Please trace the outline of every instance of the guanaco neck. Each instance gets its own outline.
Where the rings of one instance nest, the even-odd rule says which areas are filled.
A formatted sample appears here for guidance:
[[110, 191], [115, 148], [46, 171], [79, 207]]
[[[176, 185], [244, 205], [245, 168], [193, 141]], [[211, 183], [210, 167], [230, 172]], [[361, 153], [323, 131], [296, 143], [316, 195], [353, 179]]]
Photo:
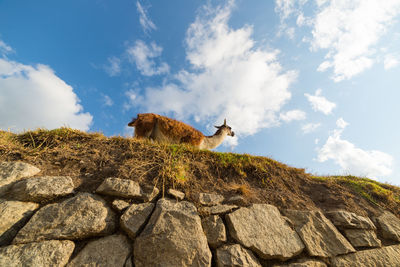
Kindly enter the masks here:
[[227, 135], [228, 134], [224, 131], [217, 131], [214, 135], [210, 136], [205, 136], [205, 139], [204, 137], [203, 141], [200, 146], [201, 149], [213, 149], [220, 145], [223, 141]]

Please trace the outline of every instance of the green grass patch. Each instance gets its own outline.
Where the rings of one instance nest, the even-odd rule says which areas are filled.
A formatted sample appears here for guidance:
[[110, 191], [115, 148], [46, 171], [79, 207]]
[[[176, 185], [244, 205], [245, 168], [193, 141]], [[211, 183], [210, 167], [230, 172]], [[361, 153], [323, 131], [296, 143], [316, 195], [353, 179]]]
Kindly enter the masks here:
[[322, 182], [326, 182], [328, 181], [344, 185], [350, 188], [366, 199], [372, 203], [376, 204], [380, 201], [392, 201], [396, 202], [400, 204], [400, 196], [399, 192], [395, 192], [391, 189], [393, 186], [387, 184], [381, 183], [371, 179], [367, 178], [358, 177], [349, 175], [350, 176], [312, 176], [313, 179], [318, 180]]
[[219, 152], [215, 152], [215, 155], [219, 162], [221, 164], [226, 167], [228, 166], [235, 165], [239, 165], [243, 166], [247, 165], [251, 163], [251, 156], [250, 156], [247, 154], [224, 153]]
[[249, 167], [252, 163], [251, 156], [247, 154], [224, 153], [219, 152], [214, 152], [214, 155], [218, 164], [225, 168], [233, 168], [239, 175], [243, 177], [247, 177], [247, 175], [246, 168], [250, 168]]
[[192, 151], [191, 147], [188, 146], [183, 144], [167, 144], [166, 147], [167, 151], [172, 154], [170, 155], [173, 156], [181, 156], [190, 151]]
[[15, 137], [15, 135], [9, 132], [4, 131], [0, 131], [0, 144], [3, 145], [8, 145], [12, 144], [16, 145], [18, 143]]

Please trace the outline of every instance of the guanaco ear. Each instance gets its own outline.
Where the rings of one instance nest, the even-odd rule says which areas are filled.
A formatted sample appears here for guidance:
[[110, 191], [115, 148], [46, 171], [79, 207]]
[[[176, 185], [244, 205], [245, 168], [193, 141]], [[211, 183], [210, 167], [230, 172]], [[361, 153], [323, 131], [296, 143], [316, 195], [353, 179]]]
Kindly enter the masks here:
[[214, 126], [215, 128], [219, 129], [223, 126]]
[[224, 120], [224, 126], [226, 126], [226, 117]]

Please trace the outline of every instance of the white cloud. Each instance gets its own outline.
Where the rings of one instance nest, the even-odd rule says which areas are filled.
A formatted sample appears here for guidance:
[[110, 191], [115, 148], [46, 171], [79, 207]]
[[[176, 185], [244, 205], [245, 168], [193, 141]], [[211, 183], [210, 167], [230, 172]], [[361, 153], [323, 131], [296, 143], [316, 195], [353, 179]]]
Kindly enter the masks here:
[[317, 149], [318, 155], [317, 161], [322, 162], [332, 160], [341, 167], [343, 172], [358, 176], [363, 176], [371, 178], [376, 178], [390, 175], [392, 172], [393, 157], [386, 153], [380, 151], [374, 150], [367, 151], [357, 147], [349, 141], [342, 139], [341, 135], [343, 131], [344, 127], [346, 127], [347, 123], [343, 123], [344, 119], [339, 119], [337, 122], [338, 129], [334, 130], [333, 134], [329, 136], [326, 142], [321, 148]]
[[209, 124], [222, 121], [225, 117], [236, 133], [243, 135], [253, 134], [262, 128], [275, 126], [279, 124], [277, 116], [282, 106], [290, 99], [291, 94], [287, 89], [297, 77], [297, 73], [293, 71], [284, 71], [277, 59], [278, 51], [274, 51], [261, 47], [257, 47], [251, 36], [253, 30], [251, 26], [246, 26], [236, 29], [229, 28], [228, 22], [233, 6], [232, 0], [226, 7], [215, 7], [205, 6], [187, 31], [186, 42], [186, 56], [193, 69], [180, 71], [172, 82], [167, 82], [161, 87], [147, 88], [142, 102], [144, 107], [155, 112], [172, 113], [179, 118], [194, 118], [199, 122]]
[[331, 67], [332, 67], [332, 63], [328, 61], [325, 61], [323, 62], [318, 66], [317, 71], [323, 72], [325, 71]]
[[157, 64], [154, 59], [160, 56], [162, 52], [162, 47], [158, 46], [153, 42], [148, 46], [142, 40], [137, 40], [134, 45], [128, 48], [127, 52], [129, 59], [132, 63], [135, 63], [138, 69], [142, 75], [149, 76], [164, 74], [169, 73], [169, 66], [166, 62], [161, 62]]
[[336, 106], [336, 104], [327, 100], [325, 97], [321, 96], [322, 91], [321, 89], [317, 89], [315, 95], [311, 95], [306, 93], [304, 94], [307, 98], [311, 105], [313, 110], [315, 111], [319, 111], [325, 114], [326, 115], [330, 114], [332, 111]]
[[112, 78], [112, 76], [116, 76], [120, 74], [121, 72], [121, 60], [118, 58], [114, 56], [108, 58], [108, 64], [104, 66], [104, 69], [108, 75], [109, 74]]
[[236, 135], [233, 137], [225, 138], [222, 144], [222, 145], [231, 149], [232, 150], [237, 146], [239, 142], [238, 141], [238, 136]]
[[289, 27], [290, 18], [296, 18], [295, 22], [297, 26], [305, 26], [312, 27], [312, 38], [304, 37], [303, 40], [310, 42], [312, 51], [321, 50], [327, 51], [323, 61], [317, 69], [319, 71], [333, 70], [332, 79], [337, 82], [347, 79], [349, 79], [371, 67], [379, 58], [376, 47], [383, 36], [388, 33], [391, 28], [397, 21], [400, 10], [400, 0], [343, 0], [339, 1], [315, 0], [316, 5], [314, 10], [315, 16], [304, 17], [303, 9], [306, 9], [304, 5], [307, 1], [275, 0], [275, 11], [279, 14], [281, 21], [281, 25], [285, 28]]
[[313, 49], [326, 49], [328, 52], [325, 57], [325, 61], [319, 66], [318, 70], [323, 71], [332, 68], [334, 73], [333, 80], [338, 81], [351, 78], [369, 68], [374, 64], [375, 59], [375, 46], [381, 37], [386, 33], [388, 28], [392, 25], [396, 17], [400, 12], [400, 0], [346, 0], [344, 1], [320, 1], [319, 5], [320, 7], [314, 21], [314, 27], [312, 31], [313, 39], [311, 42]]
[[9, 53], [13, 52], [13, 51], [12, 47], [11, 47], [4, 42], [5, 41], [0, 40], [0, 54], [4, 56], [5, 55]]
[[147, 9], [146, 9], [141, 5], [139, 1], [136, 2], [137, 10], [139, 13], [139, 21], [141, 25], [144, 32], [147, 33], [151, 31], [152, 30], [156, 30], [157, 28], [156, 26], [147, 15]]
[[136, 100], [137, 96], [137, 95], [135, 91], [131, 89], [131, 90], [126, 91], [125, 95], [127, 96], [130, 103], [132, 103]]
[[389, 54], [385, 56], [384, 61], [384, 69], [387, 70], [394, 68], [398, 66], [400, 62], [400, 58], [397, 56], [390, 54]]
[[113, 101], [108, 95], [102, 94], [102, 97], [103, 105], [107, 106], [111, 106], [115, 103]]
[[299, 11], [299, 7], [301, 7], [309, 1], [307, 0], [300, 0], [296, 1], [290, 0], [276, 0], [275, 3], [275, 12], [279, 13], [281, 21], [283, 21], [290, 17], [290, 16], [294, 14], [296, 15], [300, 14]]
[[297, 26], [312, 26], [313, 24], [313, 22], [311, 18], [307, 17], [306, 18], [302, 12], [298, 12], [300, 13], [298, 15], [296, 21]]
[[303, 133], [306, 134], [316, 131], [321, 125], [320, 123], [309, 123], [304, 125], [303, 125], [301, 129], [302, 129]]
[[285, 33], [288, 37], [289, 39], [293, 40], [295, 36], [295, 28], [291, 27], [288, 27], [285, 31]]
[[287, 19], [292, 16], [297, 16], [297, 21], [295, 22], [299, 25], [309, 25], [309, 19], [306, 19], [301, 11], [301, 7], [306, 4], [309, 0], [301, 0], [297, 1], [289, 0], [275, 0], [275, 12], [279, 14], [280, 18], [280, 24], [279, 29], [277, 35], [278, 37], [284, 34], [290, 39], [293, 40], [295, 36], [295, 27], [289, 27], [286, 22]]
[[125, 92], [125, 96], [127, 97], [127, 101], [124, 102], [123, 106], [123, 110], [126, 111], [134, 107], [139, 105], [141, 97], [134, 89], [131, 89]]
[[0, 59], [0, 128], [4, 130], [10, 129], [15, 132], [42, 127], [50, 129], [66, 126], [82, 130], [88, 130], [92, 122], [92, 116], [88, 113], [83, 113], [79, 100], [72, 87], [59, 78], [49, 66], [39, 64], [35, 66], [27, 65], [5, 59]]
[[345, 128], [349, 125], [346, 121], [345, 122], [343, 118], [339, 118], [336, 122], [337, 127], [341, 129], [343, 129]]
[[327, 2], [329, 1], [327, 0], [316, 0], [316, 2], [319, 7], [323, 5]]
[[275, 12], [281, 13], [280, 14], [280, 16], [282, 20], [284, 20], [286, 19], [296, 10], [294, 6], [295, 2], [296, 1], [286, 0], [276, 0], [275, 3]]
[[303, 120], [306, 118], [306, 114], [304, 111], [300, 110], [291, 110], [284, 113], [281, 113], [279, 117], [281, 118], [279, 119], [285, 122], [289, 122], [295, 120]]

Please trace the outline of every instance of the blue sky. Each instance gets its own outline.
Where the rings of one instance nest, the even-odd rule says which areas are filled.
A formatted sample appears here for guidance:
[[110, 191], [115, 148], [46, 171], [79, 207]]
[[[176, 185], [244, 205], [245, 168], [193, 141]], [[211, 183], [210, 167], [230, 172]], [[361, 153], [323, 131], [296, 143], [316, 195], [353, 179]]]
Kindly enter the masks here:
[[2, 0], [0, 4], [0, 129], [16, 132], [43, 127], [50, 129], [65, 126], [92, 132], [99, 131], [109, 136], [116, 135], [132, 136], [133, 129], [126, 126], [132, 117], [141, 112], [155, 112], [185, 121], [208, 135], [214, 134], [213, 125], [220, 125], [225, 117], [237, 135], [228, 139], [216, 150], [267, 156], [319, 175], [351, 174], [368, 177], [400, 186], [399, 106], [400, 92], [400, 0], [351, 0], [335, 1], [319, 0], [189, 1], [185, 0], [167, 1], [107, 1], [103, 0], [37, 1]]

